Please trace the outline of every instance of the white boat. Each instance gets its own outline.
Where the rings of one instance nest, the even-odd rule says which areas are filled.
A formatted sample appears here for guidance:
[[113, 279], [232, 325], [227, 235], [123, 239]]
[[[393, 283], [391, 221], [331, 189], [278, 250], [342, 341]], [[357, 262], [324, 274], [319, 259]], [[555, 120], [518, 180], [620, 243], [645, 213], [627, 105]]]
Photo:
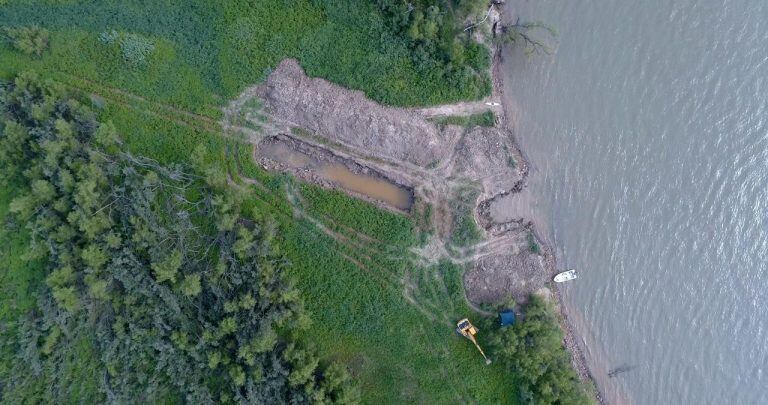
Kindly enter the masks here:
[[554, 277], [554, 281], [559, 283], [576, 279], [578, 276], [576, 272], [576, 270], [572, 269], [569, 270], [558, 274]]

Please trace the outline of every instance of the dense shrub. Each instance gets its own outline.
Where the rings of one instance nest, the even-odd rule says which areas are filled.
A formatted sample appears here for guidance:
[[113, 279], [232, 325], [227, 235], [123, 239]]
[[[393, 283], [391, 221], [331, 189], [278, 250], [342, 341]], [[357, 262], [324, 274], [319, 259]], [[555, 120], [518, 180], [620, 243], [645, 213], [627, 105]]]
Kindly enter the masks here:
[[126, 62], [133, 66], [144, 64], [147, 58], [155, 48], [154, 44], [151, 40], [139, 35], [130, 33], [122, 34], [114, 30], [102, 32], [99, 36], [99, 41], [106, 45], [111, 45], [118, 43], [123, 57]]
[[388, 26], [392, 30], [405, 38], [412, 53], [416, 69], [425, 72], [438, 67], [444, 80], [460, 86], [464, 83], [472, 83], [476, 86], [481, 84], [474, 80], [482, 76], [489, 65], [489, 57], [487, 49], [473, 41], [462, 25], [467, 18], [485, 5], [483, 1], [469, 0], [450, 1], [444, 0], [423, 0], [408, 2], [393, 0], [376, 0], [376, 5], [382, 13]]
[[36, 25], [31, 26], [7, 27], [3, 29], [6, 39], [10, 42], [15, 49], [25, 54], [40, 57], [44, 51], [48, 48], [49, 42], [49, 32], [46, 30]]
[[123, 57], [129, 64], [136, 65], [143, 64], [148, 56], [154, 49], [154, 45], [150, 40], [135, 34], [125, 34], [120, 40], [120, 46]]
[[517, 376], [518, 384], [515, 388], [522, 403], [529, 404], [590, 404], [584, 389], [571, 365], [570, 356], [562, 345], [563, 335], [550, 305], [537, 295], [532, 295], [523, 309], [524, 319], [513, 326], [495, 331], [492, 335], [492, 344], [495, 358], [511, 373]]
[[[99, 357], [96, 366], [104, 376], [99, 387], [109, 401], [128, 402], [141, 397], [162, 403], [174, 397], [196, 403], [224, 402], [255, 403], [357, 402], [357, 395], [343, 366], [319, 367], [319, 359], [295, 337], [309, 322], [298, 292], [282, 275], [286, 262], [270, 245], [275, 231], [264, 223], [242, 220], [239, 196], [220, 187], [218, 168], [201, 165], [195, 175], [189, 167], [159, 165], [154, 161], [123, 153], [114, 126], [99, 123], [91, 111], [53, 85], [43, 83], [33, 75], [21, 75], [6, 93], [4, 120], [0, 137], [0, 163], [4, 181], [27, 184], [8, 206], [18, 222], [28, 228], [32, 240], [26, 258], [42, 260], [47, 273], [38, 306], [24, 336], [10, 343], [20, 348], [16, 368], [51, 357], [50, 367], [60, 367], [62, 353], [70, 353], [74, 332], [90, 329]], [[10, 391], [33, 382], [16, 376], [6, 383]], [[40, 375], [42, 367], [31, 371]]]

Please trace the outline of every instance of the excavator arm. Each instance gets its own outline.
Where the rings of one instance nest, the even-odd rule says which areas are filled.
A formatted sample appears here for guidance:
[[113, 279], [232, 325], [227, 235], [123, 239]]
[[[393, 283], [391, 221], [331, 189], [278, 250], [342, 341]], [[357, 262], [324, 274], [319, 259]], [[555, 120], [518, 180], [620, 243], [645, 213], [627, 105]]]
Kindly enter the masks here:
[[491, 364], [491, 360], [487, 358], [484, 352], [476, 340], [476, 336], [478, 329], [471, 324], [469, 320], [466, 318], [457, 323], [457, 327], [456, 331], [461, 335], [465, 337], [470, 340], [474, 344], [481, 354], [485, 360], [485, 364]]

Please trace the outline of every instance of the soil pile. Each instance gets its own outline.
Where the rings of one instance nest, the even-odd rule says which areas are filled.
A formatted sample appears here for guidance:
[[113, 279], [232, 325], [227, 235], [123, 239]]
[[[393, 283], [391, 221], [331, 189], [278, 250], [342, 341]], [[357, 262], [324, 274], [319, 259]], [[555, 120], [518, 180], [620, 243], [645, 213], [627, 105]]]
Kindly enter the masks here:
[[487, 256], [478, 260], [473, 269], [465, 273], [464, 282], [468, 300], [477, 303], [497, 303], [502, 302], [510, 296], [517, 302], [526, 302], [530, 293], [543, 287], [550, 278], [542, 256], [534, 254], [528, 251], [520, 251], [515, 253], [510, 253]]
[[325, 138], [357, 149], [367, 154], [381, 158], [405, 161], [421, 166], [427, 166], [444, 156], [446, 143], [437, 127], [414, 112], [403, 109], [382, 106], [366, 98], [363, 92], [349, 90], [321, 79], [307, 77], [295, 59], [285, 59], [270, 76], [259, 91], [264, 99], [266, 110], [273, 116], [283, 121], [312, 131]]
[[457, 166], [458, 172], [482, 183], [484, 195], [492, 197], [512, 190], [519, 181], [523, 180], [526, 169], [526, 164], [513, 142], [510, 134], [497, 127], [475, 127], [462, 138], [457, 148]]

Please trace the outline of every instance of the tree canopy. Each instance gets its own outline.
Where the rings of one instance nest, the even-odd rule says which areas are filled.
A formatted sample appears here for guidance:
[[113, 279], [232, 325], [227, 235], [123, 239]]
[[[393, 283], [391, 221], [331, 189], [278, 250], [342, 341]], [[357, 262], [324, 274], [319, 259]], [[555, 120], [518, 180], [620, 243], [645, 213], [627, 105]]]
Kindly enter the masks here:
[[49, 33], [47, 30], [35, 25], [30, 26], [8, 27], [3, 29], [6, 40], [17, 50], [25, 54], [40, 57], [44, 51], [48, 48], [49, 38]]
[[[33, 74], [22, 74], [11, 84], [2, 86], [2, 122], [0, 136], [0, 166], [3, 182], [22, 185], [9, 206], [17, 222], [30, 230], [32, 245], [27, 257], [43, 259], [47, 273], [37, 309], [16, 340], [20, 363], [41, 364], [65, 350], [76, 330], [91, 329], [100, 357], [101, 392], [108, 401], [133, 402], [142, 397], [156, 402], [176, 398], [196, 403], [356, 403], [359, 395], [343, 365], [322, 366], [310, 347], [295, 337], [310, 323], [297, 290], [281, 275], [287, 261], [270, 245], [272, 226], [240, 216], [241, 197], [235, 192], [204, 182], [205, 167], [163, 166], [154, 161], [123, 152], [113, 125], [99, 122], [92, 111], [53, 83], [43, 81]], [[26, 380], [19, 376], [3, 385], [24, 384]]]
[[491, 335], [495, 356], [507, 369], [517, 377], [519, 386], [516, 388], [521, 402], [528, 404], [590, 404], [584, 389], [571, 365], [570, 356], [562, 346], [563, 334], [548, 303], [536, 295], [532, 295], [523, 309], [524, 319], [513, 326], [500, 329]]

